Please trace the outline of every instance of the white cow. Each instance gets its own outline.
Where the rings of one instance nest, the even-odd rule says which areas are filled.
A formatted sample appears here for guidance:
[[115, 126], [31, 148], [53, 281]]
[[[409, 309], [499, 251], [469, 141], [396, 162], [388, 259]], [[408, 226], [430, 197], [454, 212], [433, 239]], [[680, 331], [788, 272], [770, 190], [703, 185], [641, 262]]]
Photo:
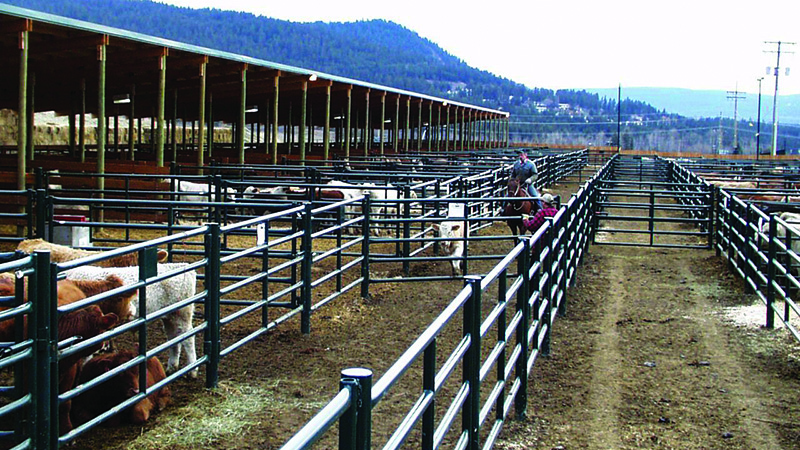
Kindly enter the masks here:
[[[175, 197], [178, 201], [190, 203], [203, 203], [211, 201], [215, 201], [215, 188], [213, 184], [209, 183], [200, 183], [182, 180], [178, 180], [176, 187], [177, 191], [182, 192]], [[227, 201], [233, 201], [237, 195], [236, 189], [229, 187], [224, 189], [224, 195]], [[202, 216], [201, 211], [196, 214]]]
[[[465, 244], [464, 237], [469, 237], [469, 230], [464, 221], [445, 221], [438, 224], [433, 224], [434, 230], [438, 233], [439, 237], [453, 239], [449, 240], [440, 241], [440, 247], [446, 256], [459, 258], [464, 255]], [[461, 259], [454, 259], [450, 261], [452, 271], [452, 275], [455, 277], [458, 271], [465, 275], [467, 275], [463, 267]]]
[[[196, 291], [196, 272], [193, 270], [173, 276], [146, 287], [146, 311], [150, 314], [195, 295]], [[66, 271], [66, 280], [103, 280], [112, 274], [118, 276], [126, 286], [139, 282], [139, 267], [104, 268], [93, 266], [81, 266], [76, 268]], [[194, 303], [190, 304], [161, 318], [167, 339], [172, 339], [193, 329], [192, 319], [194, 311]], [[196, 360], [195, 338], [192, 336], [169, 348], [169, 354], [167, 370], [172, 372], [178, 369], [181, 352], [183, 349], [187, 357], [187, 364], [193, 364]], [[174, 271], [186, 267], [188, 263], [166, 263], [157, 265], [158, 274]], [[138, 295], [131, 303], [138, 318]], [[197, 369], [191, 372], [192, 377], [197, 377]]]

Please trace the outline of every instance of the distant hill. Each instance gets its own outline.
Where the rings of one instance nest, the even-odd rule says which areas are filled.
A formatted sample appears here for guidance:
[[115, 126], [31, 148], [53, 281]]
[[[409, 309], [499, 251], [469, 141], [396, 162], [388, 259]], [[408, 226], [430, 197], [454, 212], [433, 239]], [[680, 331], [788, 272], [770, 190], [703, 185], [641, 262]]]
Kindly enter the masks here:
[[[727, 118], [733, 118], [734, 112], [734, 100], [727, 100], [727, 91], [695, 90], [672, 88], [622, 88], [622, 97], [634, 99], [683, 116], [695, 118], [710, 117], [718, 117], [720, 113]], [[779, 95], [778, 114], [780, 123], [787, 123], [800, 124], [800, 95]], [[753, 121], [757, 120], [758, 94], [741, 94], [747, 98], [738, 100], [738, 118]], [[772, 85], [764, 81], [762, 95], [762, 121], [771, 123], [773, 95], [767, 95], [767, 91], [772, 92]], [[587, 91], [611, 98], [617, 98], [617, 89], [587, 89]]]
[[[212, 9], [193, 9], [161, 4], [146, 0], [0, 0], [3, 3], [183, 42], [255, 57], [269, 61], [317, 70], [332, 74], [456, 100], [519, 114], [535, 113], [537, 104], [547, 103], [553, 109], [566, 100], [589, 111], [616, 111], [616, 101], [602, 103], [598, 96], [579, 91], [554, 91], [547, 89], [532, 88], [472, 67], [411, 30], [389, 21], [375, 20], [344, 23], [298, 23], [257, 16], [253, 14]], [[656, 111], [648, 105], [629, 102], [622, 107], [631, 112], [650, 113]]]
[[[718, 147], [731, 148], [733, 140], [733, 120], [725, 120], [721, 128], [717, 117], [720, 111], [732, 111], [732, 105], [726, 105], [725, 93], [697, 96], [691, 91], [656, 89], [649, 95], [624, 88], [621, 109], [621, 134], [617, 135], [617, 113], [616, 90], [553, 90], [529, 87], [473, 67], [411, 30], [389, 21], [375, 20], [346, 23], [297, 23], [230, 11], [182, 8], [146, 0], [0, 0], [7, 4], [267, 60], [511, 112], [511, 141], [581, 145], [614, 145], [621, 139], [623, 148], [710, 152]], [[790, 149], [800, 148], [800, 128], [783, 127], [781, 146]], [[754, 148], [754, 132], [741, 123], [738, 143], [745, 150]], [[800, 114], [791, 110], [782, 98], [780, 116], [783, 123]], [[751, 97], [742, 104], [740, 118], [756, 117], [747, 111]], [[763, 113], [770, 111], [765, 95]], [[800, 99], [792, 99], [793, 104], [800, 104]]]

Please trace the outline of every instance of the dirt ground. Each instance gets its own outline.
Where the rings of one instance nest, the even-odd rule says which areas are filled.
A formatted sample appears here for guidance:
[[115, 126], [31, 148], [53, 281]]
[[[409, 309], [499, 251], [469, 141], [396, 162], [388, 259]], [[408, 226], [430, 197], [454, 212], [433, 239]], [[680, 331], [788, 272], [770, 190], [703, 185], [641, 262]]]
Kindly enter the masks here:
[[[507, 421], [496, 448], [503, 449], [731, 448], [740, 449], [799, 448], [800, 417], [797, 346], [784, 330], [764, 330], [757, 323], [733, 322], [734, 314], [754, 301], [713, 251], [636, 248], [593, 245], [578, 271], [577, 284], [567, 292], [567, 315], [556, 320], [552, 337], [552, 355], [538, 359], [532, 372], [527, 417]], [[219, 449], [277, 449], [337, 392], [340, 369], [355, 366], [372, 368], [376, 381], [464, 285], [457, 281], [374, 285], [371, 300], [361, 300], [355, 292], [324, 307], [312, 317], [312, 335], [301, 335], [298, 320], [292, 320], [222, 360], [219, 389], [205, 390], [202, 379], [183, 379], [172, 388], [173, 403], [143, 426], [101, 427], [79, 438], [72, 449], [190, 449], [201, 447]], [[421, 387], [419, 367], [415, 366], [375, 409], [373, 447], [381, 447], [415, 399]], [[461, 320], [455, 320], [438, 341], [440, 363], [461, 335]], [[449, 275], [449, 264], [429, 261], [412, 265], [412, 273]], [[484, 242], [470, 247], [470, 253], [504, 253], [512, 242]], [[226, 339], [246, 335], [253, 326], [245, 322], [222, 329]], [[460, 376], [458, 369], [442, 392], [445, 399], [453, 395]], [[325, 437], [316, 448], [336, 448], [336, 431]], [[563, 183], [553, 188], [562, 195], [577, 190], [576, 183]], [[485, 273], [495, 262], [473, 263], [471, 271]], [[376, 275], [395, 275], [397, 268], [373, 266]], [[499, 223], [482, 234], [507, 234], [507, 227]], [[411, 449], [420, 446], [418, 432], [406, 443]], [[485, 310], [493, 305], [491, 295], [484, 299]], [[436, 414], [440, 417], [449, 401], [443, 401]], [[451, 448], [454, 432], [450, 433], [445, 447]]]

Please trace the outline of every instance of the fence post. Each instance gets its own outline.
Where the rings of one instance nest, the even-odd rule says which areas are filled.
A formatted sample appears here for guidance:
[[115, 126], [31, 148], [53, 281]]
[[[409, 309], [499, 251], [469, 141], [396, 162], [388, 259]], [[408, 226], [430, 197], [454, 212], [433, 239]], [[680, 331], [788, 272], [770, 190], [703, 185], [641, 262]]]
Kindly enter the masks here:
[[[716, 189], [710, 189], [708, 196], [710, 203], [708, 211], [708, 245], [709, 249], [714, 248], [715, 221], [716, 203]], [[719, 258], [720, 254], [719, 250], [717, 247], [716, 254]]]
[[[768, 239], [768, 258], [767, 260], [768, 268], [766, 298], [766, 328], [770, 329], [774, 328], [774, 312], [773, 308], [774, 304], [775, 291], [773, 284], [775, 277], [775, 270], [777, 247], [775, 240], [777, 239], [777, 223], [775, 215], [770, 215]], [[788, 235], [791, 231], [786, 230]]]
[[541, 274], [548, 273], [543, 288], [539, 282], [539, 306], [537, 306], [537, 313], [542, 302], [546, 302], [546, 306], [544, 314], [541, 319], [547, 328], [541, 346], [542, 355], [546, 356], [550, 354], [550, 347], [553, 301], [551, 294], [551, 287], [553, 282], [552, 265], [552, 247], [549, 245], [552, 240], [552, 222], [547, 221], [547, 228], [541, 237], [542, 241], [540, 248], [547, 248], [548, 252], [544, 260], [540, 260], [540, 270]]
[[[752, 220], [751, 215], [751, 210], [750, 206], [745, 206], [745, 223], [742, 232], [742, 238], [744, 258], [743, 262], [744, 266], [742, 269], [744, 274], [744, 288], [746, 293], [754, 293], [758, 286], [756, 277], [754, 275], [754, 269], [751, 268], [752, 252], [750, 243], [751, 239], [751, 224]], [[752, 279], [755, 289], [751, 285], [748, 280]]]
[[465, 276], [465, 284], [470, 286], [472, 291], [464, 306], [463, 315], [463, 335], [470, 338], [470, 347], [464, 355], [462, 381], [469, 385], [469, 393], [462, 410], [462, 431], [468, 431], [468, 438], [467, 449], [474, 450], [479, 449], [480, 381], [481, 344], [480, 328], [481, 317], [481, 276]]
[[336, 278], [336, 290], [341, 291], [343, 286], [342, 281], [342, 275], [341, 271], [343, 258], [342, 257], [343, 231], [341, 227], [342, 223], [345, 221], [344, 208], [337, 208], [336, 221], [337, 228], [336, 233], [336, 246], [338, 249], [336, 253], [336, 268], [338, 272]]
[[206, 388], [217, 388], [218, 378], [218, 371], [220, 355], [220, 237], [220, 225], [215, 223], [208, 224], [209, 231], [205, 236], [205, 252], [208, 263], [206, 269], [204, 282], [207, 293], [204, 311], [204, 316], [207, 323], [207, 328], [204, 334], [204, 352], [208, 358], [206, 369]]
[[36, 199], [35, 206], [36, 228], [36, 237], [48, 240], [52, 239], [50, 235], [46, 232], [47, 228], [47, 223], [53, 219], [48, 216], [48, 209], [46, 192], [44, 189], [40, 189], [35, 192]]
[[339, 450], [355, 450], [357, 440], [356, 435], [357, 425], [357, 416], [358, 408], [362, 394], [360, 391], [360, 386], [356, 380], [346, 375], [347, 370], [353, 369], [345, 369], [340, 374], [340, 381], [339, 385], [340, 389], [349, 389], [350, 397], [350, 406], [346, 412], [342, 415], [339, 421]]
[[301, 301], [302, 305], [301, 320], [301, 332], [304, 334], [310, 334], [311, 330], [311, 304], [312, 288], [311, 283], [313, 258], [312, 225], [312, 216], [311, 212], [314, 206], [310, 203], [305, 203], [305, 207], [302, 218], [303, 224], [303, 233], [301, 245], [301, 249], [303, 256], [301, 264], [301, 277], [302, 281], [301, 290]]
[[31, 402], [30, 414], [31, 440], [35, 449], [58, 449], [58, 409], [57, 388], [58, 384], [57, 361], [57, 330], [54, 325], [58, 320], [50, 316], [57, 307], [55, 298], [51, 299], [51, 281], [50, 252], [46, 250], [36, 250], [33, 255], [34, 277], [28, 285], [29, 297], [33, 303], [30, 320], [33, 324], [31, 335], [33, 341], [32, 370], [30, 386]]
[[[222, 202], [222, 180], [220, 175], [214, 175], [213, 180], [214, 191], [213, 189], [214, 196], [210, 196], [209, 200], [217, 203]], [[221, 206], [217, 205], [212, 207], [209, 217], [213, 217], [213, 222], [218, 223], [222, 223], [221, 216]]]
[[468, 208], [470, 203], [465, 201], [464, 204], [463, 236], [462, 240], [463, 240], [462, 265], [462, 271], [465, 276], [469, 271], [469, 244], [470, 226]]
[[[403, 208], [403, 219], [405, 219], [403, 223], [403, 238], [404, 240], [402, 245], [403, 251], [403, 272], [405, 276], [409, 276], [410, 272], [410, 262], [407, 258], [409, 257], [411, 250], [411, 242], [409, 241], [410, 237], [411, 224], [409, 220], [411, 216], [410, 211], [410, 203], [407, 202], [402, 204]], [[404, 198], [409, 200], [410, 192], [408, 184], [404, 188]]]
[[[157, 275], [157, 248], [151, 247], [143, 249], [138, 252], [139, 270], [139, 280], [144, 281]], [[145, 356], [147, 349], [147, 323], [142, 323], [138, 328], [138, 339], [139, 355]], [[139, 300], [137, 313], [139, 318], [147, 318], [147, 296], [146, 287], [141, 287], [138, 294]], [[139, 364], [139, 386], [147, 386], [147, 380], [146, 359]]]
[[[514, 400], [517, 419], [525, 418], [527, 408], [528, 374], [527, 370], [529, 353], [528, 344], [531, 314], [530, 301], [532, 288], [530, 276], [531, 260], [531, 247], [529, 238], [521, 237], [520, 241], [524, 246], [522, 253], [517, 261], [518, 265], [517, 270], [522, 279], [522, 284], [516, 298], [517, 303], [516, 310], [522, 312], [521, 320], [517, 327], [516, 334], [516, 341], [520, 345], [521, 351], [515, 367], [516, 376], [520, 381], [520, 387]], [[534, 338], [532, 342], [535, 347], [538, 340]]]
[[[558, 242], [558, 246], [553, 246], [552, 250], [555, 256], [559, 258], [557, 261], [558, 268], [556, 272], [561, 271], [561, 279], [559, 283], [559, 288], [561, 291], [561, 299], [559, 303], [558, 316], [566, 316], [567, 310], [567, 284], [569, 276], [567, 263], [569, 256], [569, 244], [570, 238], [565, 222], [567, 215], [566, 210], [561, 214], [561, 219], [557, 221], [553, 220], [552, 224], [554, 228], [554, 236], [558, 235], [562, 228], [564, 232]], [[560, 247], [564, 249], [562, 256], [558, 257]]]
[[649, 203], [649, 217], [648, 226], [650, 237], [650, 246], [654, 246], [654, 232], [655, 224], [654, 226], [655, 210], [655, 198], [654, 185], [650, 183]]
[[[436, 386], [436, 336], [425, 349], [423, 357], [423, 391], [434, 393]], [[435, 414], [436, 396], [434, 395], [430, 404], [423, 413], [422, 422], [422, 450], [433, 450], [434, 446], [435, 426]]]
[[370, 255], [370, 222], [371, 200], [370, 194], [365, 194], [362, 203], [363, 218], [362, 227], [362, 251], [361, 274], [362, 279], [361, 288], [361, 297], [368, 300], [370, 297], [369, 291], [370, 283], [369, 261]]
[[[436, 180], [435, 189], [435, 193], [434, 194], [437, 199], [441, 198], [441, 180]], [[441, 206], [439, 201], [435, 201], [433, 206], [434, 208], [434, 218], [440, 217], [440, 206]], [[440, 245], [439, 241], [434, 241], [433, 250], [434, 256], [438, 256], [440, 252]], [[439, 224], [442, 222], [433, 222]]]
[[[351, 398], [351, 411], [347, 412], [340, 421], [339, 449], [369, 450], [371, 446], [371, 418], [372, 402], [371, 396], [373, 373], [370, 369], [355, 367], [341, 370], [340, 387], [346, 383], [352, 387]], [[356, 383], [355, 387], [350, 383]]]

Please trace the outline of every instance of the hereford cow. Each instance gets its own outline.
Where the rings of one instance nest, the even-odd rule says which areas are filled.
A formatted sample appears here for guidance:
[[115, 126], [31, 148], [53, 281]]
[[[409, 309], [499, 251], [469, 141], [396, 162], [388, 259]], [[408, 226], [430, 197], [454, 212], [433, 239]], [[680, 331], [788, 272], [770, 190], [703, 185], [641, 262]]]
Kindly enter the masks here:
[[[446, 221], [432, 225], [439, 237], [451, 239], [440, 242], [440, 247], [446, 256], [459, 258], [464, 255], [465, 244], [464, 237], [469, 237], [469, 230], [467, 226], [465, 229], [465, 222], [461, 221]], [[462, 261], [459, 259], [454, 259], [450, 261], [452, 272], [452, 276], [457, 276], [457, 271], [461, 272], [466, 276], [466, 272], [462, 266]]]
[[[42, 239], [29, 239], [21, 241], [18, 245], [17, 249], [26, 253], [31, 254], [36, 250], [49, 250], [51, 261], [58, 263], [70, 261], [102, 253], [102, 251], [92, 251], [77, 249], [62, 245], [48, 242]], [[93, 263], [93, 265], [104, 267], [126, 267], [138, 265], [138, 252], [133, 252]], [[157, 256], [159, 262], [166, 262], [168, 255], [166, 250], [158, 249]]]
[[[117, 406], [129, 398], [139, 394], [142, 390], [139, 384], [139, 365], [135, 365], [120, 374], [74, 398], [72, 409], [72, 419], [76, 425], [80, 425]], [[164, 387], [108, 420], [105, 424], [113, 426], [125, 422], [140, 424], [148, 420], [152, 412], [161, 410], [168, 404], [170, 393], [168, 387]], [[86, 361], [81, 368], [77, 384], [81, 385], [90, 381], [135, 358], [137, 354], [129, 350], [125, 350], [120, 352], [97, 355]], [[166, 378], [166, 374], [158, 358], [150, 357], [146, 362], [147, 378], [146, 392], [155, 384]]]

